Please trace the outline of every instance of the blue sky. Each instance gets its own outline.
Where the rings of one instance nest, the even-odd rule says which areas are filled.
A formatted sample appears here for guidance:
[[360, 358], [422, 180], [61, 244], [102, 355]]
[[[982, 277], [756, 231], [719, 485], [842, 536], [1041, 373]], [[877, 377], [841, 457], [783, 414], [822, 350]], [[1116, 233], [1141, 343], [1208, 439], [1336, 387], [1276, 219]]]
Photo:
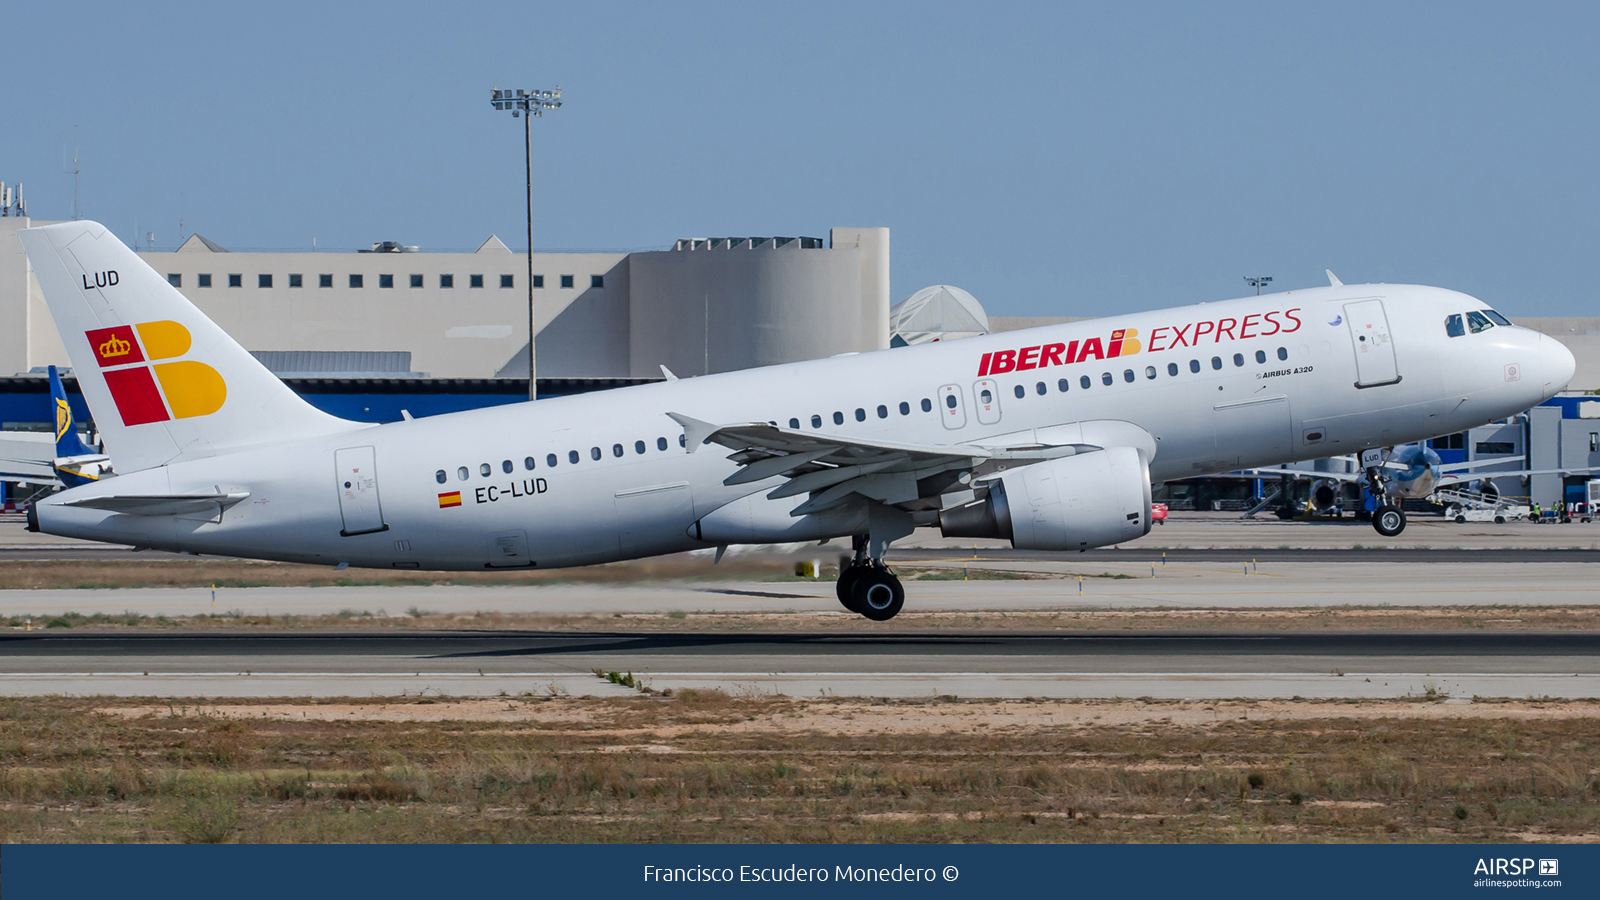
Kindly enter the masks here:
[[803, 3], [329, 4], [26, 4], [7, 10], [0, 179], [24, 183], [34, 218], [69, 218], [73, 184], [61, 164], [76, 135], [82, 158], [82, 212], [129, 238], [154, 230], [158, 250], [174, 246], [181, 208], [186, 228], [238, 249], [355, 249], [386, 238], [434, 249], [472, 249], [490, 232], [524, 246], [521, 123], [488, 108], [490, 87], [563, 87], [565, 108], [535, 123], [537, 248], [648, 249], [691, 235], [824, 235], [833, 224], [891, 227], [894, 300], [933, 282], [966, 287], [995, 315], [1095, 315], [1243, 295], [1242, 275], [1271, 274], [1282, 288], [1321, 285], [1326, 267], [1348, 282], [1419, 282], [1465, 290], [1514, 315], [1591, 315], [1600, 173], [1600, 8], [1592, 4], [1146, 4]]

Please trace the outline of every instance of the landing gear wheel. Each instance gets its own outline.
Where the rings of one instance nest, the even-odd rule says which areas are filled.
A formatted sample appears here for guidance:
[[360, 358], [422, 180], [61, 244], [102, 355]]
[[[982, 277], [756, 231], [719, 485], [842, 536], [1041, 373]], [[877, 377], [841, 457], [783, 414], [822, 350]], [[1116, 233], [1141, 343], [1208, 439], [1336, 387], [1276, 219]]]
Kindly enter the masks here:
[[1406, 516], [1400, 507], [1388, 505], [1383, 505], [1373, 512], [1373, 524], [1376, 531], [1384, 537], [1394, 537], [1399, 535], [1404, 529], [1406, 525]]
[[842, 570], [836, 583], [836, 589], [839, 601], [850, 612], [862, 614], [861, 610], [855, 603], [853, 596], [853, 587], [867, 567], [856, 565], [851, 565]]
[[902, 608], [905, 595], [899, 579], [886, 569], [862, 567], [861, 573], [855, 580], [852, 586], [853, 609], [869, 619], [876, 621], [886, 621], [893, 618]]

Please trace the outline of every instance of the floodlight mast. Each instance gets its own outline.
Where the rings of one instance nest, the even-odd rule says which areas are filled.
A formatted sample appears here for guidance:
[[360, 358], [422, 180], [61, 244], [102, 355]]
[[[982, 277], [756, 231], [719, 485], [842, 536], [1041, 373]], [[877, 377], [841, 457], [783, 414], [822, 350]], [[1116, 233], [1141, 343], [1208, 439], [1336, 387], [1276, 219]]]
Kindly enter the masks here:
[[514, 118], [523, 116], [525, 128], [526, 204], [528, 246], [526, 279], [528, 294], [528, 319], [529, 341], [528, 348], [529, 400], [537, 399], [535, 355], [536, 323], [534, 301], [532, 243], [531, 118], [542, 117], [542, 111], [560, 109], [561, 88], [557, 86], [554, 90], [492, 89], [491, 103], [495, 109], [512, 111]]
[[1260, 295], [1263, 287], [1273, 282], [1273, 276], [1246, 276], [1244, 279], [1249, 285], [1255, 287], [1258, 296]]

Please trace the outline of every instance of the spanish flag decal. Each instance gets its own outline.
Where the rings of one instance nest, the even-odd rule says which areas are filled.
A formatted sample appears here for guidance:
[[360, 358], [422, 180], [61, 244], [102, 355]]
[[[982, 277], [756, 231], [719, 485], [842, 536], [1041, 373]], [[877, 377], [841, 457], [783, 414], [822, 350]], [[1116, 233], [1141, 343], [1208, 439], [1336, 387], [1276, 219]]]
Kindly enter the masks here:
[[438, 494], [439, 508], [459, 507], [461, 504], [461, 491], [453, 491], [455, 492], [443, 493]]
[[128, 426], [208, 415], [219, 411], [226, 399], [226, 384], [220, 373], [205, 363], [192, 360], [182, 360], [149, 366], [144, 363], [183, 356], [192, 348], [190, 332], [177, 321], [163, 320], [88, 331], [86, 336], [101, 368], [124, 425]]

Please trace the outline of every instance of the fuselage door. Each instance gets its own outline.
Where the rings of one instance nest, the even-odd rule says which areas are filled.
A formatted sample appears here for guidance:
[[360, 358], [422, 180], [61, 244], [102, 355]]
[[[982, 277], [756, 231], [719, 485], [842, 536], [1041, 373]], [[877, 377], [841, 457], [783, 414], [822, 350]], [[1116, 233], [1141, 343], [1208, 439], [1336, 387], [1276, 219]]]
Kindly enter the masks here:
[[523, 529], [495, 533], [488, 536], [488, 567], [513, 567], [530, 565], [526, 534]]
[[1393, 344], [1382, 301], [1378, 298], [1347, 304], [1344, 309], [1353, 344], [1357, 369], [1356, 387], [1365, 388], [1397, 383], [1401, 380]]
[[990, 425], [996, 424], [1000, 421], [1001, 413], [999, 402], [998, 388], [994, 380], [984, 379], [974, 383], [975, 410], [977, 419], [981, 424]]
[[346, 536], [387, 530], [381, 510], [375, 464], [375, 449], [371, 446], [336, 449], [336, 480], [343, 523], [342, 536]]
[[945, 428], [953, 430], [963, 428], [966, 422], [962, 393], [958, 385], [944, 385], [939, 390], [937, 408]]

